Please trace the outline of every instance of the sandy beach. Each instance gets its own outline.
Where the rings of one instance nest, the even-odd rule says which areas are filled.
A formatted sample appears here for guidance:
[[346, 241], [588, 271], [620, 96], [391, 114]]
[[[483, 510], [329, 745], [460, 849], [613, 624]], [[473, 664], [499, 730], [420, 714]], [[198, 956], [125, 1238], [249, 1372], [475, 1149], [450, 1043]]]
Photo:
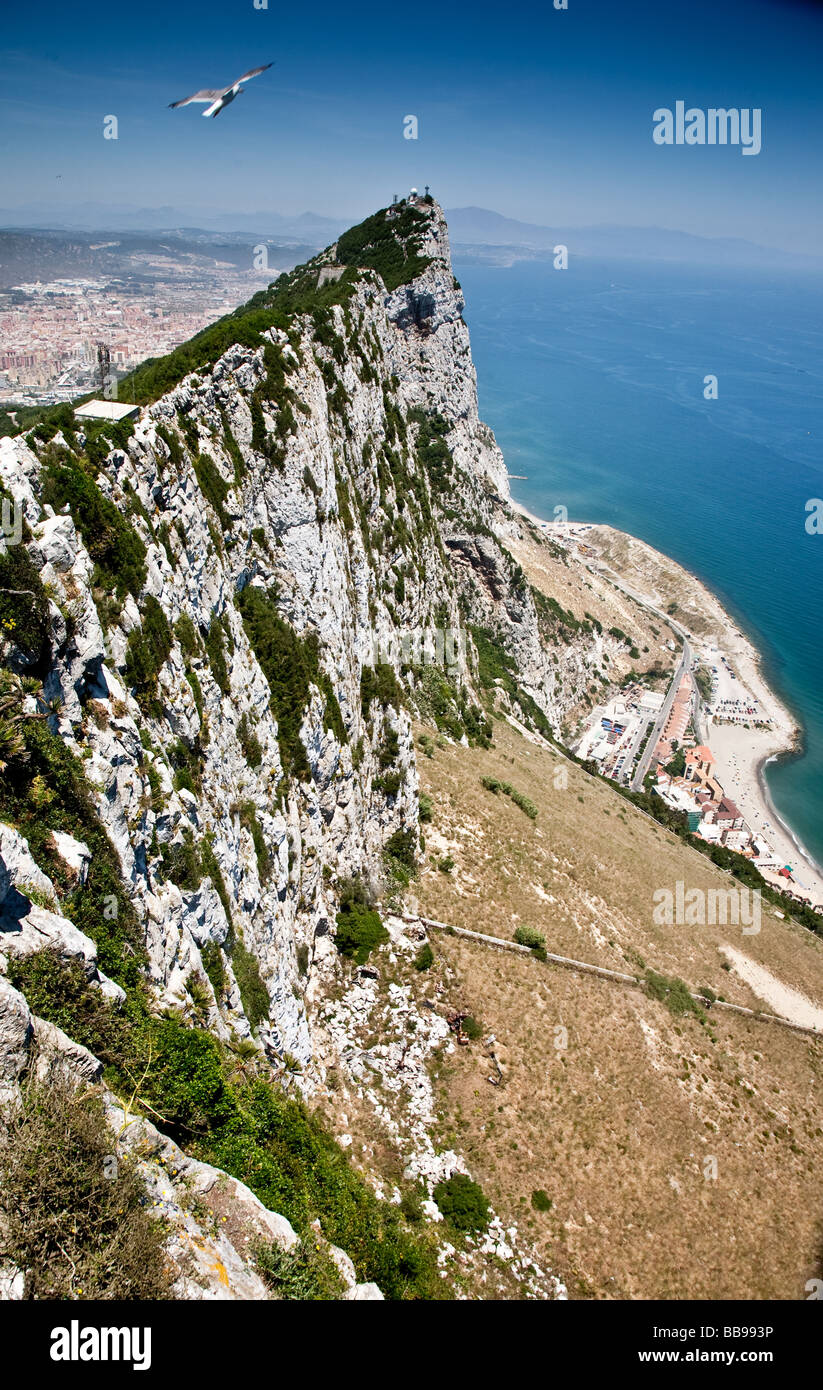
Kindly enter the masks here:
[[[711, 706], [703, 705], [704, 735], [716, 761], [715, 772], [726, 793], [736, 804], [752, 832], [767, 841], [777, 862], [773, 871], [760, 869], [767, 881], [790, 890], [815, 905], [823, 904], [823, 870], [775, 812], [763, 771], [768, 761], [787, 754], [799, 746], [800, 731], [796, 719], [764, 680], [761, 655], [707, 587], [676, 562], [632, 535], [593, 523], [547, 522], [511, 499], [511, 509], [550, 537], [565, 543], [570, 561], [593, 573], [593, 558], [650, 605], [675, 631], [684, 629], [697, 656], [709, 668], [718, 667], [718, 686]], [[720, 700], [740, 700], [745, 709], [749, 699], [758, 711], [747, 726], [720, 718]], [[792, 866], [793, 882], [789, 882], [776, 871], [783, 865]], [[676, 602], [676, 622], [665, 613]], [[584, 553], [575, 546], [575, 541], [585, 543]], [[767, 727], [754, 728], [755, 721], [767, 723]]]

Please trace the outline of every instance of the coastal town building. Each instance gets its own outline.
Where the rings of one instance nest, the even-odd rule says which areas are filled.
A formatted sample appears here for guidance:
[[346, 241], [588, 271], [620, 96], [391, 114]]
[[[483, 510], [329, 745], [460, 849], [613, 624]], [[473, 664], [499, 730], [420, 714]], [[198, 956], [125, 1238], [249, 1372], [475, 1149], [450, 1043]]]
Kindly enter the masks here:
[[664, 765], [671, 761], [676, 745], [682, 743], [691, 715], [693, 692], [693, 679], [687, 670], [682, 676], [662, 732], [655, 749], [655, 758]]
[[685, 751], [685, 775], [687, 779], [702, 782], [708, 781], [711, 775], [711, 770], [716, 762], [709, 748], [705, 746], [698, 746]]

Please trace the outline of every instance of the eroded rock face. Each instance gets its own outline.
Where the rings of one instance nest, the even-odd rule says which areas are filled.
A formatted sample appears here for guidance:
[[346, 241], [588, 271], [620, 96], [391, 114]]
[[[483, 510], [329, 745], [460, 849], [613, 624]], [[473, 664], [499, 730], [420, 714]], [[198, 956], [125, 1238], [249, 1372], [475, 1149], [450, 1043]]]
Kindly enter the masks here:
[[[303, 990], [311, 970], [337, 908], [328, 883], [356, 874], [379, 876], [384, 845], [395, 831], [417, 828], [417, 774], [407, 710], [367, 718], [360, 701], [361, 671], [395, 638], [400, 667], [403, 637], [427, 627], [462, 628], [461, 602], [480, 626], [503, 631], [524, 688], [559, 726], [567, 673], [577, 685], [586, 678], [585, 661], [550, 662], [540, 641], [532, 598], [494, 534], [498, 510], [508, 497], [507, 474], [493, 435], [478, 419], [475, 374], [442, 212], [428, 208], [420, 254], [429, 262], [417, 280], [388, 293], [375, 272], [364, 272], [347, 307], [333, 306], [329, 319], [341, 351], [308, 315], [294, 317], [291, 333], [270, 329], [268, 348], [230, 347], [210, 369], [193, 374], [140, 414], [127, 450], [112, 449], [96, 480], [101, 491], [125, 513], [146, 547], [146, 578], [139, 605], [130, 593], [105, 633], [92, 584], [94, 565], [72, 517], [41, 508], [40, 460], [24, 440], [1, 441], [0, 479], [21, 501], [31, 533], [28, 551], [55, 600], [56, 648], [43, 693], [56, 704], [51, 723], [82, 763], [144, 925], [153, 983], [161, 1003], [186, 1007], [191, 977], [214, 996], [200, 953], [212, 945], [223, 951], [227, 988], [208, 1005], [208, 1025], [221, 1034], [250, 1032], [226, 945], [233, 929], [258, 961], [271, 998], [269, 1046], [309, 1067], [313, 1049]], [[299, 636], [316, 641], [321, 669], [338, 704], [345, 738], [328, 718], [327, 699], [313, 686], [298, 730], [312, 776], [302, 782], [286, 775], [269, 685], [249, 642], [237, 601], [246, 587], [277, 591], [277, 610]], [[126, 676], [128, 645], [141, 637], [147, 599], [156, 599], [173, 634], [183, 619], [195, 634], [196, 650], [184, 652], [178, 634], [160, 667], [153, 709], [140, 708]], [[446, 503], [420, 478], [433, 518], [396, 470], [421, 475], [408, 411], [439, 412], [454, 465]], [[209, 842], [225, 886], [231, 922], [206, 871], [197, 890], [176, 889], [164, 869], [165, 857], [188, 840]], [[293, 423], [282, 429], [283, 404], [261, 397], [270, 349], [282, 364]], [[21, 927], [28, 949], [55, 932], [35, 904]], [[389, 734], [398, 740], [389, 793], [379, 790], [381, 745]], [[85, 873], [84, 847], [63, 840], [57, 850], [77, 875]], [[225, 671], [217, 671], [203, 641], [218, 623]], [[252, 414], [258, 400], [275, 464], [262, 454]], [[197, 784], [180, 775], [181, 750], [201, 759]], [[452, 679], [470, 683], [464, 646]], [[253, 766], [245, 754], [251, 729], [259, 751]], [[92, 959], [89, 949], [72, 937], [74, 953]], [[214, 479], [204, 495], [204, 457]], [[31, 882], [48, 892], [32, 864]]]

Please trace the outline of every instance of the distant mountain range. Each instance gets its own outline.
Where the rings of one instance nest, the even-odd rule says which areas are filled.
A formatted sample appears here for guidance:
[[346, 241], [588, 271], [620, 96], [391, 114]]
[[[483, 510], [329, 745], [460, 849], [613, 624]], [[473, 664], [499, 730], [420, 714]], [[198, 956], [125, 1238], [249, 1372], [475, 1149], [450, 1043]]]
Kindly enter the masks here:
[[[516, 259], [545, 258], [557, 243], [567, 244], [570, 254], [597, 258], [652, 259], [722, 265], [789, 265], [823, 269], [823, 259], [765, 247], [744, 239], [704, 237], [672, 229], [603, 224], [589, 227], [547, 226], [519, 221], [483, 207], [461, 207], [446, 211], [452, 243], [461, 258], [507, 263]], [[0, 228], [156, 232], [183, 231], [190, 236], [202, 232], [289, 239], [317, 249], [329, 244], [350, 225], [350, 219], [323, 216], [310, 211], [293, 217], [271, 211], [214, 213], [195, 206], [145, 208], [133, 205], [89, 202], [60, 205], [43, 201], [0, 210]]]
[[659, 227], [635, 227], [603, 224], [589, 227], [556, 226], [552, 228], [515, 220], [484, 208], [464, 207], [447, 211], [451, 243], [457, 247], [510, 249], [525, 253], [550, 253], [555, 245], [562, 243], [568, 247], [570, 254], [601, 258], [629, 258], [692, 261], [722, 265], [738, 264], [823, 266], [823, 259], [765, 247], [741, 238], [711, 238]]
[[289, 237], [318, 245], [326, 245], [350, 225], [350, 220], [329, 218], [309, 212], [290, 217], [272, 211], [216, 213], [202, 207], [184, 206], [180, 207], [164, 206], [148, 208], [127, 204], [110, 204], [87, 202], [60, 205], [43, 201], [0, 210], [0, 226], [4, 228], [46, 228], [60, 230], [160, 231], [197, 229], [215, 232], [249, 232]]
[[121, 280], [133, 289], [177, 278], [211, 285], [231, 268], [240, 273], [250, 272], [253, 264], [252, 247], [258, 242], [265, 244], [271, 280], [279, 273], [311, 258], [325, 241], [311, 236], [299, 239], [248, 232], [217, 233], [198, 229], [151, 231], [48, 229], [27, 227], [12, 230], [0, 229], [0, 294], [21, 283], [79, 277]]

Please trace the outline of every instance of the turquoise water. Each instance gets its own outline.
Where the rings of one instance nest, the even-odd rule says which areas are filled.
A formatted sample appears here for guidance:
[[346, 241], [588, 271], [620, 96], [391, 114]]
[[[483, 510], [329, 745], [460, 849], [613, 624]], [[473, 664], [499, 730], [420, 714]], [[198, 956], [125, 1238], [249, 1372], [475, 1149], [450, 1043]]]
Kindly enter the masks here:
[[[464, 289], [483, 418], [494, 428], [511, 473], [528, 475], [528, 481], [511, 483], [514, 497], [538, 515], [549, 517], [558, 503], [567, 506], [569, 518], [609, 523], [644, 539], [692, 570], [712, 589], [763, 652], [769, 681], [799, 718], [805, 733], [803, 756], [768, 766], [767, 777], [776, 808], [820, 863], [823, 858], [823, 536], [807, 535], [805, 503], [823, 491], [823, 278], [803, 272], [735, 270], [621, 261], [579, 261], [565, 272], [535, 261], [501, 269], [462, 263], [455, 255], [455, 269]], [[703, 400], [703, 377], [717, 375], [719, 399]]]

